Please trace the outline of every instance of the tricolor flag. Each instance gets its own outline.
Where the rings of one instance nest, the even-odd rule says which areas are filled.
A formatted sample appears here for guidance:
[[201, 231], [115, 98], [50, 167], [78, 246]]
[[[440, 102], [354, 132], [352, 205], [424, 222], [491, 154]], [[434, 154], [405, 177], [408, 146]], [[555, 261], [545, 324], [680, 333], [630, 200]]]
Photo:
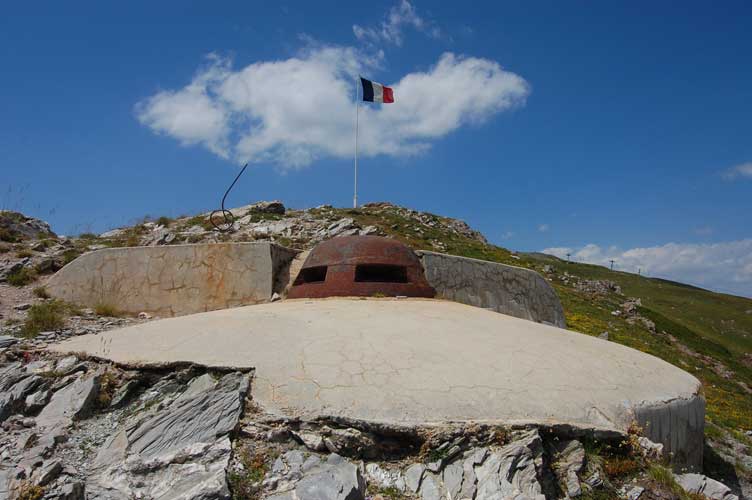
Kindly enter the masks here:
[[381, 103], [394, 103], [393, 91], [392, 89], [381, 84], [362, 78], [360, 78], [362, 85], [363, 91], [362, 93], [363, 101]]

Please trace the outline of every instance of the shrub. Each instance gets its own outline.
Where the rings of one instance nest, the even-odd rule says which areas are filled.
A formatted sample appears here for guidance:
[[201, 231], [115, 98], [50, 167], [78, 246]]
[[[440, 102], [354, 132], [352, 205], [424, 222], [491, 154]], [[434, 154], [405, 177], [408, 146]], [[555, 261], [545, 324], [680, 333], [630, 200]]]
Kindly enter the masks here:
[[18, 242], [19, 240], [18, 236], [13, 232], [5, 228], [0, 228], [0, 241], [12, 243]]
[[667, 467], [657, 464], [651, 464], [648, 470], [648, 475], [652, 480], [668, 490], [676, 496], [680, 500], [706, 500], [705, 496], [699, 494], [689, 493], [684, 490], [677, 482], [671, 469]]
[[19, 250], [16, 254], [16, 257], [21, 259], [26, 258], [32, 257], [34, 255], [32, 251], [27, 249], [21, 249], [23, 250]]
[[105, 303], [99, 303], [94, 306], [94, 311], [97, 315], [101, 316], [114, 317], [119, 317], [123, 316], [123, 312], [117, 309], [114, 305]]
[[228, 474], [228, 478], [233, 495], [233, 498], [252, 499], [259, 498], [260, 490], [260, 485], [266, 475], [267, 469], [266, 461], [267, 457], [265, 453], [258, 451], [252, 451], [247, 448], [241, 448], [239, 452], [238, 458], [243, 467], [242, 471], [233, 471]]
[[105, 408], [109, 406], [116, 390], [119, 384], [115, 372], [107, 370], [103, 373], [100, 380], [100, 389], [97, 398], [97, 405], [101, 408]]
[[21, 332], [26, 338], [32, 338], [43, 331], [48, 331], [57, 330], [63, 328], [65, 324], [66, 317], [71, 314], [78, 312], [76, 307], [59, 300], [55, 300], [47, 302], [33, 305], [29, 310]]
[[79, 238], [82, 239], [89, 240], [98, 239], [98, 235], [90, 232], [80, 233]]
[[617, 456], [613, 457], [610, 457], [605, 460], [604, 469], [609, 478], [614, 478], [633, 475], [640, 470], [641, 464], [636, 460], [630, 457], [624, 457]]
[[18, 287], [24, 286], [29, 284], [37, 279], [37, 275], [36, 271], [30, 268], [23, 267], [19, 270], [7, 276], [7, 281], [10, 285]]
[[160, 216], [156, 221], [157, 224], [162, 226], [167, 227], [172, 223], [171, 219], [165, 216]]
[[48, 292], [44, 286], [38, 286], [40, 287], [35, 287], [32, 292], [37, 297], [43, 299], [49, 299], [50, 297], [49, 293]]
[[0, 254], [2, 254], [10, 252], [11, 248], [9, 245], [1, 244], [0, 245]]
[[16, 491], [16, 500], [40, 500], [44, 495], [45, 491], [43, 487], [34, 484], [28, 481], [23, 481], [18, 487]]
[[75, 248], [71, 248], [66, 250], [62, 253], [64, 265], [66, 265], [74, 260], [82, 254], [81, 250]]

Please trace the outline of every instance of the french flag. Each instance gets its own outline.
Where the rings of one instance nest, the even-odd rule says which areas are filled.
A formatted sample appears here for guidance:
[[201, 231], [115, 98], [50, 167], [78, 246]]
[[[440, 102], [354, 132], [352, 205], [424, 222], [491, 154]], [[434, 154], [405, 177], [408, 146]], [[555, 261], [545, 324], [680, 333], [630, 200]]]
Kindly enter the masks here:
[[362, 93], [363, 101], [367, 102], [386, 103], [394, 103], [393, 91], [392, 89], [383, 85], [366, 79], [361, 77], [360, 79], [362, 84], [363, 91]]

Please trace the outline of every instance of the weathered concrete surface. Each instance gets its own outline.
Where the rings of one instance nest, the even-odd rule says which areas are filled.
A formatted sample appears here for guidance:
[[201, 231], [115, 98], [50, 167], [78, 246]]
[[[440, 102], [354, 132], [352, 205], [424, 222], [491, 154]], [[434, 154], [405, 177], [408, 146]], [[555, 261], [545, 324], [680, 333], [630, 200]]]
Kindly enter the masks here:
[[436, 289], [438, 297], [479, 307], [491, 309], [501, 313], [538, 322], [546, 323], [563, 328], [566, 326], [563, 309], [558, 296], [549, 283], [537, 273], [528, 269], [491, 262], [425, 251], [418, 251], [428, 282]]
[[697, 378], [659, 359], [615, 343], [477, 308], [442, 300], [347, 299], [301, 300], [278, 302], [157, 321], [95, 335], [81, 336], [50, 347], [57, 351], [82, 351], [123, 363], [191, 361], [207, 365], [255, 367], [254, 400], [269, 411], [306, 417], [336, 416], [397, 424], [421, 425], [451, 421], [485, 421], [511, 423], [569, 423], [583, 426], [624, 430], [649, 407], [654, 420], [662, 423], [660, 441], [694, 468], [702, 458], [692, 451], [696, 439], [701, 439], [702, 427], [664, 415], [683, 405], [694, 414], [692, 422], [703, 422], [704, 406]]
[[289, 264], [296, 252], [267, 242], [253, 243], [231, 243], [102, 249], [82, 255], [51, 277], [46, 286], [51, 296], [92, 307], [100, 303], [111, 305], [124, 312], [135, 314], [142, 312], [164, 317], [176, 316], [268, 301], [274, 292], [283, 290], [289, 278]]

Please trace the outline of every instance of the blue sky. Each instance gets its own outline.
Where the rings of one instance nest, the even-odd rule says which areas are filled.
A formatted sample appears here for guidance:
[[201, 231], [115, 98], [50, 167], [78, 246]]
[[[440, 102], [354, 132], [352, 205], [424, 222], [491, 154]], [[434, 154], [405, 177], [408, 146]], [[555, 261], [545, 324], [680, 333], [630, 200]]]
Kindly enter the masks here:
[[251, 158], [252, 167], [229, 198], [237, 206], [259, 199], [282, 199], [288, 206], [349, 205], [352, 199], [352, 74], [357, 72], [396, 88], [391, 109], [363, 108], [360, 201], [387, 201], [466, 220], [494, 242], [513, 249], [573, 253], [579, 260], [602, 263], [614, 257], [620, 267], [752, 297], [752, 39], [750, 2], [474, 2], [466, 4], [394, 0], [382, 2], [143, 2], [11, 3], [0, 19], [0, 204], [48, 219], [58, 232], [102, 231], [146, 215], [180, 215], [214, 208], [241, 161]]

